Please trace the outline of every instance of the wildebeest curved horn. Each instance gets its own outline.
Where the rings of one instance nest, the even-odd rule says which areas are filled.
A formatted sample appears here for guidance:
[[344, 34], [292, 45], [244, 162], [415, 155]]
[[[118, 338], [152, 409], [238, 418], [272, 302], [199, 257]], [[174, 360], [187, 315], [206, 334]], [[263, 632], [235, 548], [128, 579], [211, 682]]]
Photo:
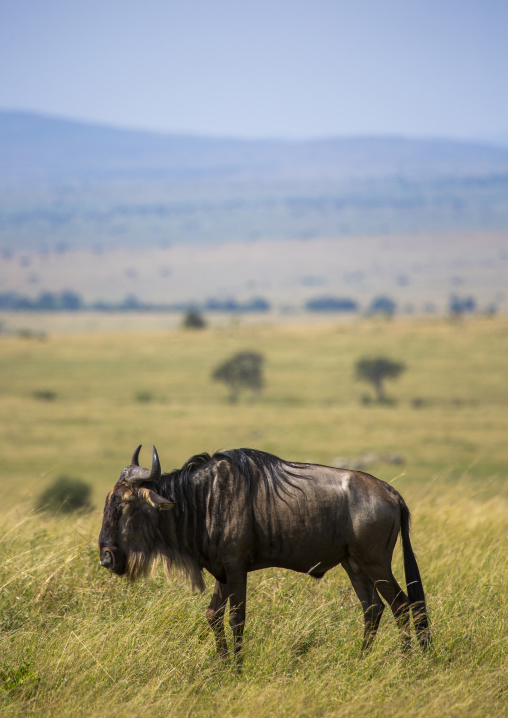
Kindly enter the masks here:
[[150, 480], [154, 481], [158, 481], [161, 477], [161, 468], [159, 459], [157, 451], [155, 446], [153, 446], [152, 467], [150, 476]]
[[131, 465], [138, 466], [139, 466], [139, 455], [142, 445], [140, 444], [137, 448], [133, 454], [131, 461]]
[[141, 483], [148, 481], [152, 481], [157, 482], [161, 476], [161, 468], [159, 458], [155, 446], [153, 446], [152, 467], [150, 469], [139, 466], [139, 453], [142, 445], [139, 445], [133, 454], [130, 466], [125, 468], [124, 475], [124, 480], [134, 484]]

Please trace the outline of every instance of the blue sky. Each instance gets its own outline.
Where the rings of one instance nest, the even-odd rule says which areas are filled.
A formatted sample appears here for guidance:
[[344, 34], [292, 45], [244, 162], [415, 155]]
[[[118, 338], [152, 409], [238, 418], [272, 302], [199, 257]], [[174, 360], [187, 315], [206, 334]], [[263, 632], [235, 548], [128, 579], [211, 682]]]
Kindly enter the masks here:
[[0, 0], [0, 109], [22, 109], [127, 127], [217, 136], [303, 138], [345, 135], [382, 134], [476, 138], [508, 138], [508, 0], [170, 0]]

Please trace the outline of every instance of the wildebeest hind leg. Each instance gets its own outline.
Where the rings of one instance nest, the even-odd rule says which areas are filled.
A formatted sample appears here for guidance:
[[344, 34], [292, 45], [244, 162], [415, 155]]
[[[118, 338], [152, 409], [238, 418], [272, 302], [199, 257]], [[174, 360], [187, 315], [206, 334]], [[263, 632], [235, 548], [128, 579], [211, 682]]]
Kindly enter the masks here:
[[228, 595], [227, 584], [222, 583], [217, 580], [215, 585], [214, 592], [212, 596], [210, 604], [206, 612], [206, 617], [210, 626], [213, 631], [216, 643], [217, 651], [217, 655], [221, 658], [226, 658], [228, 654], [227, 644], [225, 636], [224, 617]]
[[408, 598], [395, 579], [391, 571], [381, 571], [374, 569], [368, 572], [369, 577], [373, 581], [376, 588], [391, 608], [399, 629], [401, 637], [401, 647], [403, 652], [408, 652], [411, 647], [410, 622], [410, 606]]
[[359, 572], [354, 572], [348, 562], [344, 561], [342, 565], [348, 574], [354, 589], [361, 603], [364, 614], [364, 637], [362, 645], [362, 653], [369, 650], [377, 632], [384, 609], [384, 605], [374, 585], [367, 575]]

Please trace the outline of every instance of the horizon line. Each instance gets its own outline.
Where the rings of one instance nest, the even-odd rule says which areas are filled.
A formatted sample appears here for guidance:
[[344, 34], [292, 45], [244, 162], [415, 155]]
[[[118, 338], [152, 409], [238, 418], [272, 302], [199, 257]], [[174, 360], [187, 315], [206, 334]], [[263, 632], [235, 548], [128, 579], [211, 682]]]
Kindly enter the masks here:
[[132, 125], [128, 126], [98, 119], [86, 119], [79, 117], [32, 109], [0, 107], [0, 114], [9, 115], [23, 115], [46, 120], [125, 132], [130, 132], [165, 137], [183, 137], [191, 139], [243, 142], [247, 143], [266, 142], [297, 144], [316, 143], [336, 140], [377, 139], [430, 142], [432, 141], [490, 145], [504, 147], [508, 144], [508, 132], [490, 133], [486, 135], [463, 136], [444, 133], [440, 134], [422, 134], [399, 131], [377, 131], [311, 135], [294, 137], [279, 135], [263, 135], [251, 136], [238, 134], [179, 130], [164, 130]]

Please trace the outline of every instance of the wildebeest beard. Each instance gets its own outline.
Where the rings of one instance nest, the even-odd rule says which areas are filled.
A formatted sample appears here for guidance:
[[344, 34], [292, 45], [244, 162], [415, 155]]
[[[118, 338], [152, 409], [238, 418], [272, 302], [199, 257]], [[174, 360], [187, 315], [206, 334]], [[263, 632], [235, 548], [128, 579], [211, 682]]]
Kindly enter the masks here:
[[133, 583], [142, 578], [146, 578], [155, 575], [155, 573], [158, 561], [158, 557], [153, 555], [153, 553], [145, 553], [141, 551], [132, 551], [128, 554], [125, 575], [127, 579]]
[[175, 552], [171, 557], [167, 551], [163, 554], [146, 553], [141, 551], [133, 551], [128, 554], [125, 577], [133, 583], [142, 578], [146, 578], [155, 576], [159, 562], [161, 563], [165, 574], [169, 581], [174, 574], [181, 575], [189, 580], [193, 589], [202, 592], [205, 590], [205, 583], [203, 577], [202, 571], [196, 562], [191, 558]]
[[203, 591], [205, 587], [201, 568], [196, 561], [177, 538], [177, 533], [172, 521], [166, 521], [163, 529], [157, 520], [159, 516], [143, 512], [144, 514], [141, 521], [137, 521], [138, 527], [142, 527], [142, 533], [135, 547], [126, 548], [125, 577], [132, 582], [155, 575], [159, 563], [161, 563], [165, 574], [168, 579], [175, 574], [182, 575], [190, 581], [193, 589]]

